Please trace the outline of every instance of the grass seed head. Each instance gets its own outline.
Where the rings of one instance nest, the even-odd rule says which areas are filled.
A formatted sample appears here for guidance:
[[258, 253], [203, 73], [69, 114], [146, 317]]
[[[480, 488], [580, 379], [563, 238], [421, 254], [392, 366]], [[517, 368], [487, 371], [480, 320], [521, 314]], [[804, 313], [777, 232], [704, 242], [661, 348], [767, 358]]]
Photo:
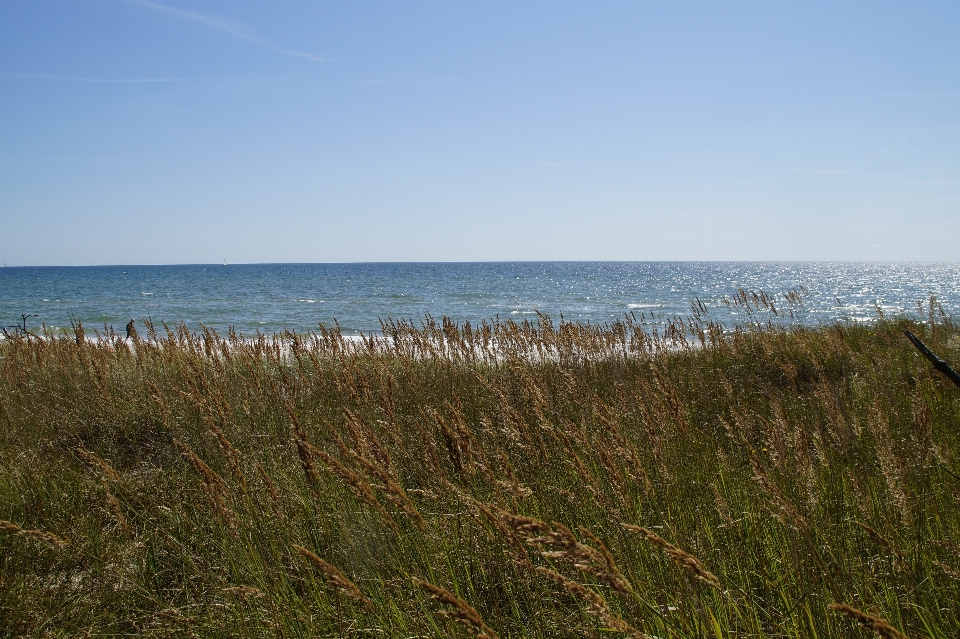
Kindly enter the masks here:
[[372, 607], [372, 602], [368, 598], [364, 596], [360, 589], [335, 566], [323, 560], [316, 554], [300, 545], [294, 544], [293, 548], [323, 573], [328, 586], [341, 592], [349, 598], [360, 603], [369, 608]]
[[601, 596], [595, 591], [552, 570], [542, 567], [537, 567], [536, 571], [550, 580], [586, 604], [585, 612], [597, 618], [609, 627], [624, 633], [632, 639], [652, 639], [651, 637], [635, 629], [620, 617], [611, 611]]
[[109, 480], [119, 483], [121, 480], [119, 473], [106, 461], [95, 454], [82, 448], [76, 448], [76, 453], [88, 464], [95, 467]]
[[40, 541], [49, 544], [64, 547], [70, 544], [70, 540], [45, 531], [37, 530], [25, 529], [14, 523], [4, 520], [0, 520], [0, 530], [5, 530], [11, 533]]
[[448, 608], [440, 613], [451, 618], [465, 627], [476, 639], [498, 639], [498, 635], [484, 621], [477, 610], [451, 592], [414, 576], [411, 581], [429, 594], [433, 600]]
[[887, 620], [882, 617], [861, 611], [848, 605], [839, 603], [834, 603], [829, 605], [829, 609], [852, 619], [865, 628], [874, 632], [884, 639], [909, 639], [909, 637], [892, 626]]
[[699, 580], [717, 589], [721, 587], [719, 580], [713, 573], [709, 572], [695, 556], [671, 544], [651, 530], [635, 525], [623, 523], [622, 525], [625, 529], [642, 534], [647, 540], [659, 548], [679, 565]]

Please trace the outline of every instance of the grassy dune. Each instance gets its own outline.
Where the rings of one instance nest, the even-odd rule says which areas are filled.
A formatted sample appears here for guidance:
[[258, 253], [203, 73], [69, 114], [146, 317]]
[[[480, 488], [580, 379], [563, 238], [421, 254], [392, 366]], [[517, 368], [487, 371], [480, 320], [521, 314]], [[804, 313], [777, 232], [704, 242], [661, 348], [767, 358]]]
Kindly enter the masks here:
[[630, 321], [597, 328], [549, 322], [468, 326], [387, 324], [378, 342], [346, 343], [335, 329], [273, 341], [144, 329], [134, 348], [116, 338], [9, 339], [0, 346], [0, 634], [7, 636], [139, 634], [172, 636], [567, 637], [901, 637], [957, 638], [960, 629], [960, 390], [934, 372], [901, 334], [908, 327], [946, 360], [960, 363], [960, 330], [948, 322], [879, 321], [876, 325], [781, 329], [761, 325], [729, 335], [697, 317], [652, 336]]

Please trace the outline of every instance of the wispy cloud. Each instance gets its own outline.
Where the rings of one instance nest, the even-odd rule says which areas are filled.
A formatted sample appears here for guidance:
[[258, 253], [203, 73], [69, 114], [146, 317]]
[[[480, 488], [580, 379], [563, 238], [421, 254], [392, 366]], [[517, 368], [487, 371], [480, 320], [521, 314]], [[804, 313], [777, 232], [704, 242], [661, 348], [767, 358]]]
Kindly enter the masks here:
[[259, 37], [244, 24], [218, 16], [194, 12], [172, 7], [147, 0], [124, 0], [129, 3], [171, 16], [201, 24], [229, 35], [235, 38], [285, 54], [318, 62], [324, 62], [328, 59], [313, 54], [297, 51], [275, 45]]
[[420, 84], [438, 84], [450, 82], [455, 79], [451, 77], [442, 75], [419, 73], [394, 73], [386, 78], [360, 79], [354, 80], [354, 84], [367, 85], [397, 85]]
[[0, 76], [25, 79], [45, 80], [82, 83], [123, 84], [140, 84], [181, 82], [184, 80], [173, 78], [101, 78], [68, 76], [52, 74], [21, 72], [1, 72]]

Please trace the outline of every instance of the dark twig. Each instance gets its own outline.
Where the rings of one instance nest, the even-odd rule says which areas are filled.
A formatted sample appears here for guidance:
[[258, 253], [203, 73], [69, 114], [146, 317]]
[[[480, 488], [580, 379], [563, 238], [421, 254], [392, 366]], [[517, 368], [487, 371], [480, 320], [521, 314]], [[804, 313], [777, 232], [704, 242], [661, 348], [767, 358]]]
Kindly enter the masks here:
[[903, 330], [906, 336], [921, 353], [927, 359], [933, 364], [934, 368], [945, 375], [956, 385], [960, 388], [960, 374], [953, 370], [950, 366], [931, 351], [913, 334], [908, 330]]
[[938, 461], [937, 465], [938, 467], [952, 477], [956, 481], [960, 482], [960, 476], [959, 476], [948, 468], [942, 463]]
[[[37, 314], [21, 314], [21, 320], [16, 324], [12, 326], [0, 327], [0, 330], [6, 339], [10, 339], [13, 337], [38, 337], [35, 333], [27, 328], [27, 322], [29, 319], [39, 317]], [[7, 329], [13, 329], [13, 335], [10, 334]]]

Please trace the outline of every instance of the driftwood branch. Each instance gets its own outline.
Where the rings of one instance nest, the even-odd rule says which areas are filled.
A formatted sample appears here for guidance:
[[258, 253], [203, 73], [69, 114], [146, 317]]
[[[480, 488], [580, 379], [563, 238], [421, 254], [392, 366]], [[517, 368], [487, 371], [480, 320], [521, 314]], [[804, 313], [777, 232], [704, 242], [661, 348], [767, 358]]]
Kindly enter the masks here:
[[960, 387], [960, 375], [945, 362], [929, 349], [912, 333], [908, 330], [903, 330], [906, 336], [921, 353], [927, 359], [931, 362], [934, 368], [949, 378], [956, 386]]

